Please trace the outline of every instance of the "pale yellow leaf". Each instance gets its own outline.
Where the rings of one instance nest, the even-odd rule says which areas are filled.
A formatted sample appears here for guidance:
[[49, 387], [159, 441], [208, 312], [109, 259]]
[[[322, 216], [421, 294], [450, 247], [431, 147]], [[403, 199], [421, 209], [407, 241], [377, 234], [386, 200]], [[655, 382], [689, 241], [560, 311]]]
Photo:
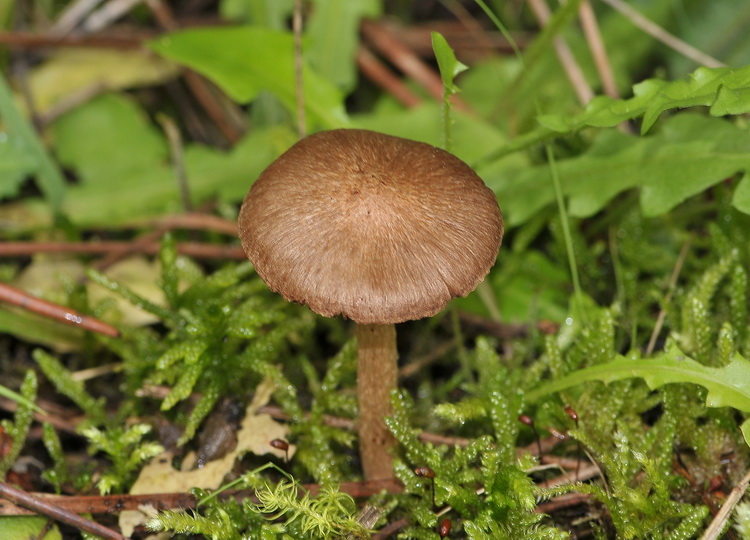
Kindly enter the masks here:
[[[172, 468], [172, 453], [166, 452], [154, 458], [141, 471], [131, 490], [131, 494], [146, 494], [176, 492], [185, 492], [194, 487], [206, 489], [216, 489], [222, 485], [225, 475], [232, 470], [235, 460], [248, 452], [260, 455], [271, 453], [283, 459], [285, 453], [270, 446], [270, 441], [277, 438], [286, 439], [289, 433], [288, 427], [275, 421], [268, 414], [257, 414], [258, 409], [269, 402], [275, 387], [269, 378], [262, 381], [257, 388], [253, 399], [246, 409], [246, 413], [237, 436], [237, 445], [235, 449], [224, 456], [206, 463], [202, 468], [182, 471]], [[125, 511], [120, 514], [120, 526], [125, 536], [129, 536], [136, 526], [146, 521], [148, 515], [138, 511]], [[289, 453], [290, 459], [297, 447], [290, 444]], [[184, 462], [194, 462], [190, 457], [186, 457]]]
[[61, 49], [52, 54], [46, 61], [32, 71], [30, 78], [30, 88], [38, 111], [42, 113], [61, 101], [88, 88], [99, 87], [112, 90], [155, 85], [175, 76], [179, 68], [174, 64], [165, 60], [146, 50], [121, 50], [102, 48]]

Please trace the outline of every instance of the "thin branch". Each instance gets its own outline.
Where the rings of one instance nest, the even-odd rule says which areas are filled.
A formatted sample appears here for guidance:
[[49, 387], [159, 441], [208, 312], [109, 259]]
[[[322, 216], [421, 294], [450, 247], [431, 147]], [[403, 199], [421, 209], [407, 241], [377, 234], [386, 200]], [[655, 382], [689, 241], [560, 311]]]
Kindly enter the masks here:
[[[122, 511], [138, 510], [144, 506], [150, 506], [158, 510], [195, 508], [197, 500], [191, 493], [165, 493], [132, 495], [128, 494], [95, 496], [71, 496], [40, 494], [31, 495], [8, 486], [12, 490], [36, 501], [48, 508], [51, 507], [77, 518], [76, 513], [107, 514], [116, 514]], [[390, 493], [400, 493], [404, 490], [396, 480], [378, 480], [366, 482], [344, 482], [339, 485], [339, 490], [356, 498], [368, 498], [385, 490]], [[33, 513], [23, 509], [29, 509], [37, 513], [48, 514], [31, 507], [16, 499], [9, 497], [0, 488], [0, 496], [12, 501], [14, 505], [5, 503], [0, 500], [0, 516], [17, 515], [26, 515]], [[229, 490], [222, 493], [221, 497], [231, 497], [239, 500], [247, 498], [256, 503], [258, 502], [253, 490]], [[319, 493], [321, 488], [320, 484], [301, 484], [302, 489], [313, 496]], [[76, 524], [72, 524], [84, 530], [88, 530]], [[111, 537], [121, 540], [122, 536]], [[1, 482], [0, 486], [7, 486]]]
[[589, 0], [583, 0], [579, 8], [579, 16], [584, 34], [593, 57], [605, 93], [614, 99], [618, 99], [619, 95], [616, 84], [613, 72], [596, 17]]
[[95, 318], [80, 313], [68, 307], [53, 303], [33, 296], [21, 290], [0, 282], [0, 302], [5, 302], [52, 319], [90, 331], [113, 337], [119, 337], [119, 331], [114, 327]]
[[83, 27], [85, 31], [91, 33], [100, 31], [105, 29], [118, 19], [126, 14], [143, 1], [141, 0], [110, 0], [105, 5], [90, 14], [83, 22]]
[[53, 35], [40, 34], [31, 32], [0, 32], [0, 44], [11, 45], [20, 48], [31, 49], [53, 47], [110, 48], [117, 49], [141, 49], [143, 41], [154, 37], [153, 32], [140, 32], [138, 36], [128, 35], [118, 35], [112, 32], [107, 35], [87, 36], [76, 36], [60, 37]]
[[235, 237], [239, 234], [236, 221], [232, 220], [228, 220], [215, 215], [198, 212], [190, 213], [176, 214], [155, 219], [149, 219], [142, 222], [135, 222], [131, 225], [138, 227], [145, 225], [156, 225], [163, 231], [181, 228], [191, 230], [198, 230], [216, 232]]
[[[70, 253], [99, 255], [122, 250], [132, 243], [119, 241], [103, 241], [90, 243], [58, 242], [8, 242], [0, 243], [0, 257], [29, 256], [39, 253]], [[219, 259], [242, 260], [247, 258], [241, 247], [186, 242], [177, 244], [177, 250], [179, 254], [202, 259]], [[139, 247], [136, 252], [153, 255], [159, 252], [160, 248], [159, 243], [154, 242]]]
[[733, 510], [737, 505], [745, 494], [750, 484], [750, 471], [742, 479], [737, 486], [735, 486], [725, 500], [720, 510], [716, 515], [700, 540], [715, 540], [720, 536]]
[[59, 17], [50, 30], [51, 35], [60, 36], [68, 34], [100, 4], [102, 0], [75, 0], [63, 9]]
[[38, 114], [37, 119], [41, 127], [48, 126], [60, 117], [75, 108], [88, 102], [99, 95], [109, 90], [105, 83], [98, 81], [87, 85], [67, 95], [53, 105], [45, 111]]
[[55, 520], [72, 526], [80, 530], [88, 532], [108, 540], [127, 540], [124, 536], [110, 529], [46, 501], [40, 498], [34, 497], [23, 491], [15, 488], [4, 482], [0, 482], [0, 496], [18, 505]]
[[184, 160], [184, 155], [182, 138], [179, 130], [175, 122], [169, 117], [165, 115], [159, 115], [158, 120], [162, 127], [166, 135], [169, 145], [173, 169], [180, 192], [183, 208], [187, 212], [192, 212], [193, 208], [191, 200], [189, 185]]
[[[410, 48], [400, 41], [393, 31], [385, 25], [372, 21], [363, 21], [361, 28], [364, 35], [373, 46], [405, 74], [413, 79], [427, 91], [438, 103], [443, 101], [443, 87], [442, 80], [436, 71], [414, 53]], [[455, 107], [463, 112], [471, 112], [471, 107], [464, 101], [454, 94], [452, 101]]]
[[295, 85], [296, 97], [297, 127], [298, 135], [300, 139], [304, 138], [307, 133], [304, 98], [303, 62], [302, 47], [302, 0], [294, 0], [293, 16], [294, 52]]
[[412, 108], [421, 104], [423, 100], [415, 93], [365, 46], [360, 46], [357, 52], [356, 59], [359, 68], [364, 75], [374, 83], [390, 94], [398, 101], [408, 108]]
[[[238, 236], [237, 222], [226, 220], [214, 215], [195, 212], [191, 213], [178, 214], [154, 220], [148, 220], [146, 224], [157, 227], [151, 231], [124, 245], [122, 249], [109, 252], [103, 259], [95, 264], [94, 268], [101, 271], [109, 267], [130, 254], [143, 251], [149, 245], [159, 241], [165, 232], [175, 229], [182, 228], [192, 230], [203, 230], [223, 233], [234, 237]], [[134, 226], [140, 226], [137, 222]]]
[[657, 338], [658, 338], [666, 316], [666, 310], [665, 306], [671, 301], [682, 267], [686, 259], [690, 246], [690, 242], [688, 239], [683, 246], [678, 257], [669, 280], [667, 294], [664, 300], [663, 306], [660, 310], [644, 355], [648, 356], [653, 352]]
[[[183, 75], [187, 85], [206, 113], [218, 128], [222, 135], [231, 145], [242, 138], [246, 129], [242, 121], [242, 115], [237, 112], [234, 103], [227, 99], [223, 93], [209, 81], [194, 71], [186, 69]], [[160, 27], [166, 30], [176, 30], [179, 25], [167, 3], [162, 0], [145, 0], [145, 3], [151, 11]]]
[[[556, 54], [578, 98], [579, 102], [583, 105], [587, 104], [594, 96], [594, 92], [586, 80], [582, 70], [576, 60], [567, 44], [562, 37], [556, 36], [553, 41]], [[546, 26], [551, 16], [551, 12], [545, 0], [527, 0], [537, 20], [542, 27]]]
[[654, 38], [686, 57], [701, 65], [709, 67], [725, 67], [725, 64], [685, 42], [662, 28], [644, 16], [621, 0], [601, 0], [611, 7], [621, 13], [637, 27]]

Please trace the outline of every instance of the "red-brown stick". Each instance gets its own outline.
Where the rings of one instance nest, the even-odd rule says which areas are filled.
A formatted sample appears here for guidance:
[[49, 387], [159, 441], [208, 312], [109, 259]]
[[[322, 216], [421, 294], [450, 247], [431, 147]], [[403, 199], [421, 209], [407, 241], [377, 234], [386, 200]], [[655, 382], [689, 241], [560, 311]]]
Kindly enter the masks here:
[[34, 511], [35, 513], [43, 515], [55, 520], [72, 526], [109, 540], [126, 540], [126, 537], [114, 531], [95, 522], [91, 521], [41, 499], [30, 495], [23, 491], [15, 488], [4, 482], [0, 482], [0, 496], [13, 502], [18, 505]]
[[[23, 256], [29, 256], [38, 253], [73, 253], [98, 255], [121, 250], [129, 244], [128, 242], [112, 241], [85, 243], [63, 242], [8, 242], [0, 243], [0, 257]], [[196, 258], [217, 259], [228, 259], [243, 260], [247, 258], [241, 247], [193, 243], [181, 243], [176, 246], [178, 253]], [[157, 254], [160, 249], [160, 244], [155, 242], [141, 247], [138, 252], [149, 254]]]
[[97, 319], [80, 313], [68, 307], [53, 303], [30, 295], [23, 291], [6, 284], [0, 283], [0, 300], [44, 316], [94, 332], [113, 337], [119, 337], [119, 331], [112, 326]]

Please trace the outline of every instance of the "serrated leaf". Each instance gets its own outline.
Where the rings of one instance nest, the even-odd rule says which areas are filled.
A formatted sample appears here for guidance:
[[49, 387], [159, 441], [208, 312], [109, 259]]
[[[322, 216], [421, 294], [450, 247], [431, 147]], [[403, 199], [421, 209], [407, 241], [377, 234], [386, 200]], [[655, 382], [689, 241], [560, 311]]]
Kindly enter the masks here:
[[[750, 157], [746, 150], [750, 145], [750, 132], [725, 121], [692, 114], [681, 114], [668, 119], [659, 133], [645, 138], [634, 137], [612, 130], [602, 132], [591, 147], [583, 154], [571, 159], [558, 161], [557, 167], [564, 194], [569, 196], [570, 214], [577, 217], [588, 217], [603, 209], [610, 200], [627, 189], [641, 188], [641, 205], [645, 215], [656, 216], [668, 211], [684, 200], [750, 167]], [[526, 167], [517, 171], [480, 169], [479, 173], [498, 195], [508, 225], [518, 225], [529, 219], [555, 198], [548, 165], [544, 164], [532, 168]], [[749, 206], [741, 193], [739, 204], [746, 204], [739, 209]]]
[[[150, 47], [160, 55], [189, 67], [210, 78], [234, 99], [242, 103], [252, 102], [262, 90], [269, 90], [292, 112], [296, 106], [296, 91], [294, 71], [294, 50], [292, 34], [260, 27], [245, 26], [230, 28], [204, 28], [174, 32], [149, 43]], [[305, 107], [307, 113], [315, 122], [328, 129], [343, 127], [348, 124], [341, 92], [331, 83], [306, 66], [303, 72]]]
[[540, 116], [539, 121], [546, 128], [562, 133], [573, 132], [587, 126], [596, 127], [612, 127], [622, 122], [643, 116], [640, 134], [645, 134], [653, 125], [661, 114], [668, 110], [699, 106], [708, 106], [711, 115], [716, 116], [743, 114], [750, 111], [750, 65], [739, 68], [714, 68], [700, 67], [690, 75], [688, 79], [669, 82], [657, 79], [647, 80], [633, 86], [633, 98], [617, 100], [604, 96], [598, 96], [589, 103], [583, 113], [573, 118], [550, 115]]
[[632, 378], [642, 378], [651, 389], [673, 383], [687, 383], [699, 385], [707, 389], [706, 405], [710, 407], [732, 407], [744, 412], [750, 412], [750, 362], [737, 353], [727, 366], [716, 368], [702, 365], [680, 351], [674, 343], [670, 343], [664, 353], [651, 359], [633, 359], [617, 356], [613, 361], [580, 370], [526, 393], [527, 402], [534, 402], [546, 395], [576, 386], [587, 381], [600, 381], [605, 383]]

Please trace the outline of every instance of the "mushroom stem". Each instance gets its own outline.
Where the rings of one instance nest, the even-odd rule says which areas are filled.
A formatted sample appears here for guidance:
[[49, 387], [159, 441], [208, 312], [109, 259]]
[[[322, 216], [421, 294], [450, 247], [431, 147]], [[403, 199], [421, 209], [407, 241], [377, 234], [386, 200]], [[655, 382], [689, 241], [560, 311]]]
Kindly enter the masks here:
[[377, 325], [357, 324], [355, 332], [358, 344], [358, 381], [359, 421], [358, 428], [360, 453], [365, 481], [393, 478], [391, 449], [395, 446], [395, 440], [385, 425], [384, 418], [391, 414], [390, 392], [397, 386], [397, 365], [396, 330], [393, 324]]

